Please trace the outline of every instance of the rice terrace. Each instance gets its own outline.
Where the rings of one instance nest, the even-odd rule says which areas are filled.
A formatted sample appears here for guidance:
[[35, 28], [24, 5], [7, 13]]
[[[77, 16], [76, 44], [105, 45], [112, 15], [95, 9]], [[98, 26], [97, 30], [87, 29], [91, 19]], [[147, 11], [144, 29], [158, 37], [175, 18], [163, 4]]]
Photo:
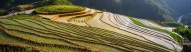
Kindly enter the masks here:
[[75, 5], [70, 2], [70, 0], [44, 0], [40, 1], [27, 4], [29, 6], [24, 5], [22, 8], [28, 8], [27, 9], [6, 15], [0, 17], [0, 52], [181, 52], [183, 49], [183, 36], [175, 32], [174, 31], [175, 27], [170, 27], [164, 24], [154, 20], [145, 19], [137, 18], [125, 15], [115, 13], [107, 11], [108, 10], [100, 10], [98, 9]]

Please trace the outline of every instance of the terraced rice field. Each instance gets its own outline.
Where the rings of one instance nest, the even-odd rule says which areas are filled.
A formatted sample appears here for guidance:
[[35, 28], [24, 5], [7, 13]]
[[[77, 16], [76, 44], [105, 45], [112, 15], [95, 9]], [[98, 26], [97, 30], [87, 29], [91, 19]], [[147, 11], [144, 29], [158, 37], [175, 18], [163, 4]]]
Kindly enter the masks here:
[[157, 24], [155, 24], [151, 22], [150, 22], [147, 20], [143, 19], [139, 19], [135, 18], [137, 20], [145, 24], [145, 25], [152, 26], [158, 28], [164, 29], [165, 30], [172, 31], [173, 29], [173, 27], [164, 27]]
[[60, 14], [55, 14], [47, 15], [41, 14], [39, 15], [45, 18], [49, 19], [53, 21], [61, 22], [74, 24], [82, 26], [90, 26], [86, 23], [84, 22], [92, 18], [94, 15], [95, 13], [96, 15], [97, 11], [93, 9], [87, 8], [84, 10], [79, 12], [75, 12]]
[[172, 49], [179, 50], [183, 49], [182, 48], [181, 45], [178, 45], [180, 44], [175, 41], [174, 40], [171, 36], [162, 32], [158, 32], [158, 31], [143, 27], [137, 25], [131, 22], [131, 20], [124, 16], [120, 16], [120, 15], [115, 19], [120, 23], [118, 24], [124, 25], [127, 29], [131, 29], [132, 31], [136, 31], [134, 33], [138, 32], [136, 33], [143, 33], [138, 35], [140, 35], [143, 36], [148, 39], [159, 44], [163, 45]]
[[[131, 21], [132, 20], [126, 20], [124, 21], [128, 21], [130, 22], [123, 22], [123, 19], [121, 23], [120, 20], [121, 22], [120, 18], [121, 19], [120, 17], [122, 17], [118, 15], [110, 13], [107, 14], [107, 12], [104, 12], [102, 13], [106, 15], [98, 16], [100, 15], [98, 12], [97, 16], [93, 17], [94, 18], [89, 21], [87, 21], [87, 25], [88, 24], [93, 27], [96, 27], [109, 30], [120, 33], [125, 34], [127, 34], [129, 36], [144, 40], [145, 40], [157, 43], [165, 46], [171, 49], [173, 49], [181, 51], [182, 47], [176, 42], [173, 39], [173, 38], [166, 34], [164, 35], [161, 35], [165, 33], [160, 32], [156, 34], [155, 32], [154, 34], [155, 30], [150, 29], [136, 25], [132, 22]], [[122, 16], [123, 17], [127, 18], [129, 17]], [[104, 24], [106, 25], [101, 25]], [[129, 35], [132, 34], [134, 35]], [[142, 35], [145, 34], [147, 35]], [[167, 36], [166, 38], [164, 37]], [[143, 30], [140, 30], [141, 29]], [[141, 34], [142, 33], [144, 34]], [[169, 39], [170, 38], [172, 39]]]
[[[165, 33], [161, 32], [151, 29], [137, 25], [131, 20], [128, 17], [108, 12], [103, 12], [92, 9], [86, 8], [86, 10], [77, 12], [60, 14], [41, 15], [43, 18], [39, 17], [41, 19], [25, 18], [0, 18], [0, 52], [11, 51], [17, 51], [24, 52], [28, 51], [39, 52], [175, 52], [175, 51], [179, 52], [182, 50], [182, 46], [178, 43], [169, 35]], [[150, 23], [147, 20], [146, 22]], [[46, 19], [42, 19], [44, 18], [48, 18]]]
[[[89, 52], [94, 51], [109, 52], [113, 52], [134, 51], [152, 51], [157, 50], [166, 51], [170, 51], [170, 49], [165, 49], [161, 46], [154, 43], [141, 40], [118, 33], [111, 31], [106, 30], [92, 27], [92, 28], [82, 26], [78, 26], [70, 24], [54, 22], [47, 20], [41, 20], [23, 19], [0, 19], [1, 27], [1, 43], [13, 43], [20, 46], [26, 46], [39, 48], [43, 49], [39, 51], [41, 51], [45, 50], [46, 51], [55, 51], [53, 52], [62, 51], [66, 52], [69, 51], [85, 51]], [[146, 47], [147, 45], [147, 49], [143, 49], [143, 47]], [[124, 40], [122, 41], [117, 41], [119, 40]], [[2, 48], [6, 49], [5, 47]], [[141, 45], [144, 44], [146, 45]]]

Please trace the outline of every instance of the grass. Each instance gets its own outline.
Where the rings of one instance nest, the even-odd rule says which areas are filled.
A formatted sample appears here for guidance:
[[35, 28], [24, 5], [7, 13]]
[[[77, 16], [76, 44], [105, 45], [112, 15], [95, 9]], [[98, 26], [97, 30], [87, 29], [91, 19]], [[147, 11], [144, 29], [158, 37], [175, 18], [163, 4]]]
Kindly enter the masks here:
[[129, 17], [131, 21], [132, 20], [135, 24], [142, 26], [144, 26], [145, 28], [146, 25], [142, 23], [137, 20], [136, 20], [131, 17]]
[[173, 39], [181, 45], [182, 45], [181, 38], [180, 36], [176, 35], [176, 34], [171, 32], [167, 30], [164, 30], [162, 29], [149, 26], [146, 25], [142, 23], [137, 20], [136, 20], [131, 17], [129, 17], [130, 19], [131, 20], [136, 24], [140, 26], [141, 26], [155, 30], [169, 34]]
[[158, 21], [151, 20], [147, 20], [153, 23], [157, 24], [164, 27], [168, 27], [169, 26]]
[[59, 13], [65, 13], [72, 12], [76, 12], [81, 11], [86, 9], [83, 7], [71, 5], [50, 5], [48, 6], [40, 7], [35, 9], [36, 12], [39, 13], [46, 14]]
[[34, 6], [30, 4], [27, 4], [23, 5], [18, 5], [17, 7], [21, 8], [22, 9], [31, 7]]
[[6, 18], [10, 19], [40, 19], [36, 16], [28, 15], [13, 15]]
[[175, 27], [184, 26], [184, 24], [176, 22], [162, 22], [162, 23], [167, 25], [171, 27]]

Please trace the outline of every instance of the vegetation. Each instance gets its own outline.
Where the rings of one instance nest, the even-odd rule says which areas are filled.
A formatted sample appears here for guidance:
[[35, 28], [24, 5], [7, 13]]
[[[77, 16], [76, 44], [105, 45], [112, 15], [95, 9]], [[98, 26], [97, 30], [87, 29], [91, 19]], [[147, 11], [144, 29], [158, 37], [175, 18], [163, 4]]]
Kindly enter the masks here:
[[[34, 7], [36, 7], [36, 5], [40, 6], [53, 5], [72, 5], [71, 2], [78, 5], [83, 6], [85, 6], [91, 8], [95, 8], [101, 10], [105, 9], [110, 12], [121, 14], [122, 14], [135, 17], [140, 17], [148, 19], [152, 19], [162, 21], [166, 20], [164, 18], [160, 18], [164, 16], [162, 15], [168, 15], [169, 13], [164, 4], [157, 0], [139, 0], [135, 1], [131, 0], [32, 0], [28, 1], [24, 0], [3, 0], [0, 4], [1, 7], [0, 8], [6, 10], [18, 10], [18, 8], [10, 9], [13, 7], [20, 5], [30, 5]], [[34, 3], [36, 4], [31, 4]], [[169, 19], [171, 18], [166, 18]], [[146, 11], [148, 12], [145, 12]]]
[[9, 14], [8, 13], [4, 13], [4, 10], [3, 13], [1, 9], [8, 11], [6, 12], [20, 11], [32, 9], [44, 6], [51, 5], [73, 5], [67, 0], [32, 0], [28, 1], [24, 0], [2, 0], [0, 3], [0, 16], [3, 15]]
[[0, 51], [3, 52], [46, 52], [48, 51], [44, 50], [34, 47], [26, 46], [22, 46], [8, 43], [4, 44], [6, 43], [0, 43], [0, 46], [1, 50]]
[[158, 21], [151, 20], [147, 20], [149, 21], [159, 25], [164, 27], [168, 27], [169, 26], [165, 24]]
[[169, 34], [172, 38], [180, 44], [182, 44], [181, 37], [176, 34], [171, 32], [167, 30], [162, 29], [149, 26], [145, 25], [137, 20], [136, 20], [131, 17], [129, 17], [134, 23], [140, 26], [141, 26], [155, 30]]
[[161, 22], [171, 27], [173, 27], [184, 26], [183, 24], [176, 22]]
[[48, 14], [57, 13], [61, 13], [74, 12], [85, 10], [85, 8], [79, 6], [69, 5], [51, 5], [49, 6], [41, 7], [34, 10], [38, 13]]
[[189, 14], [184, 17], [183, 17], [181, 22], [184, 24], [191, 26], [191, 11]]
[[27, 4], [28, 4], [39, 1], [40, 0], [29, 0], [31, 1], [23, 0], [1, 0], [0, 5], [0, 9], [5, 9], [6, 10], [18, 5]]
[[188, 27], [188, 28], [184, 26], [178, 26], [180, 27], [176, 27], [176, 29], [174, 31], [183, 36], [189, 38], [187, 39], [191, 40], [191, 27]]
[[56, 5], [73, 5], [67, 0], [50, 0], [51, 4]]
[[6, 10], [1, 10], [0, 8], [0, 16], [5, 15], [6, 14]]
[[109, 12], [120, 14], [122, 14], [127, 16], [138, 17], [136, 18], [150, 19], [160, 21], [165, 21], [165, 19], [170, 20], [174, 20], [170, 17], [163, 17], [165, 16], [169, 16], [169, 12], [166, 6], [165, 7], [165, 3], [161, 2], [161, 0], [70, 0], [73, 4], [81, 6], [90, 7], [88, 8], [93, 8], [101, 10], [105, 9], [106, 10]]
[[145, 28], [146, 25], [142, 23], [137, 20], [136, 20], [131, 17], [129, 17], [131, 21], [132, 20], [135, 24], [142, 26], [144, 26]]
[[13, 15], [6, 18], [11, 19], [39, 19], [38, 16], [27, 15], [23, 14], [24, 15], [20, 14], [22, 15]]
[[[21, 16], [21, 18], [17, 17], [13, 18], [9, 17], [10, 18], [4, 18], [0, 19], [0, 43], [11, 43], [20, 46], [26, 46], [39, 48], [52, 52], [95, 52], [93, 51], [100, 52], [129, 52], [127, 51], [131, 52], [136, 50], [137, 51], [145, 52], [144, 51], [148, 52], [153, 51], [164, 51], [162, 52], [174, 51], [166, 47], [147, 41], [140, 40], [135, 38], [131, 37], [118, 33], [102, 29], [93, 27], [77, 26], [72, 24], [55, 22], [44, 19], [33, 19], [33, 16], [27, 15], [29, 17], [27, 18]], [[34, 50], [30, 48], [29, 48], [24, 50], [28, 51]]]

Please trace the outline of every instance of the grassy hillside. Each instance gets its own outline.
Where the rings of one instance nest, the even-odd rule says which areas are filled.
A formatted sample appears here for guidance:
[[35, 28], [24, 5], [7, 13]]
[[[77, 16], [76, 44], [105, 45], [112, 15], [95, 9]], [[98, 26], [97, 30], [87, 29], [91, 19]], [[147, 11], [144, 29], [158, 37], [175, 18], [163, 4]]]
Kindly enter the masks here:
[[28, 4], [39, 1], [40, 0], [1, 0], [0, 4], [0, 8], [3, 9], [10, 9], [10, 7], [11, 7], [24, 4]]
[[182, 18], [181, 22], [184, 24], [191, 26], [191, 13], [189, 13], [189, 14]]
[[[9, 13], [7, 12], [12, 13], [14, 11], [15, 12], [16, 11], [20, 11], [27, 10], [40, 7], [50, 5], [74, 5], [67, 0], [32, 0], [28, 1], [24, 0], [2, 0], [0, 3], [0, 15], [5, 15]], [[2, 10], [5, 11], [5, 14], [1, 14], [3, 13]]]
[[[190, 8], [191, 3], [191, 0], [162, 0], [165, 1], [166, 5], [167, 4], [172, 16], [176, 19], [179, 19], [177, 18], [183, 15], [185, 15], [191, 12], [191, 6]], [[178, 4], [177, 5], [177, 3], [178, 3]]]

